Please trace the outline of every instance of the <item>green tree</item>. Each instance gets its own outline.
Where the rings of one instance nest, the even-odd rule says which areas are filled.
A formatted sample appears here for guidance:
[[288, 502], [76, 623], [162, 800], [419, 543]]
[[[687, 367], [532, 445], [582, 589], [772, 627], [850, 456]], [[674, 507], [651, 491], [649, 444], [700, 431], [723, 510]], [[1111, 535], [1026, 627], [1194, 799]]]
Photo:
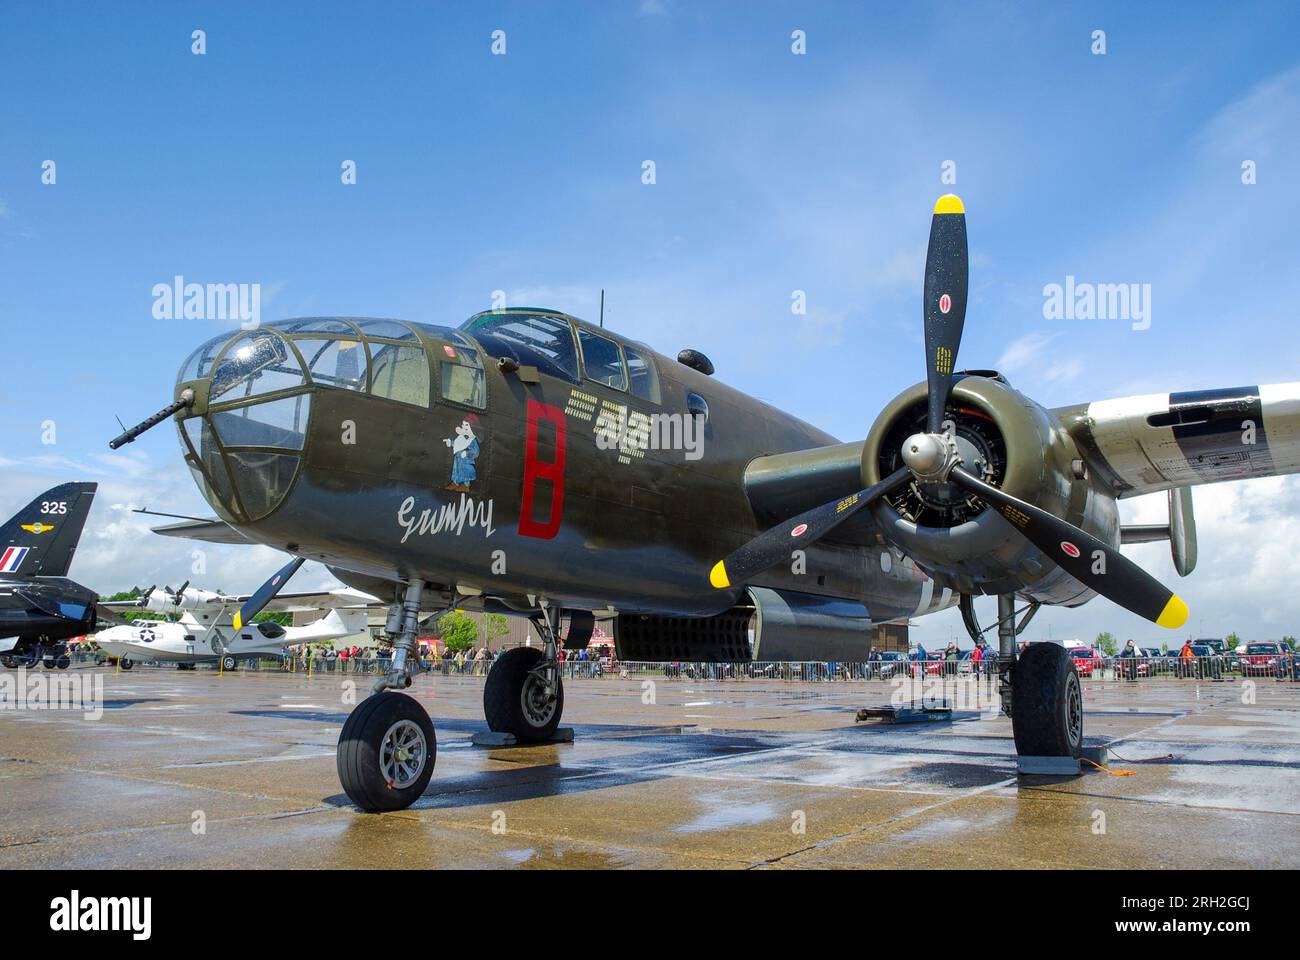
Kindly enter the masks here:
[[1109, 632], [1101, 632], [1096, 637], [1094, 644], [1101, 651], [1108, 656], [1115, 656], [1118, 652], [1118, 644], [1114, 635]]
[[492, 613], [484, 615], [485, 645], [490, 647], [494, 638], [507, 635], [509, 631], [509, 620], [505, 615]]
[[1287, 645], [1293, 650], [1297, 648], [1297, 640], [1295, 636], [1286, 635], [1281, 638], [1281, 642]]
[[1225, 645], [1227, 650], [1231, 651], [1233, 650], [1242, 643], [1240, 638], [1234, 631], [1225, 637]]
[[474, 618], [459, 610], [451, 610], [438, 619], [437, 626], [439, 637], [447, 649], [456, 652], [467, 651], [475, 646], [478, 635], [478, 626]]

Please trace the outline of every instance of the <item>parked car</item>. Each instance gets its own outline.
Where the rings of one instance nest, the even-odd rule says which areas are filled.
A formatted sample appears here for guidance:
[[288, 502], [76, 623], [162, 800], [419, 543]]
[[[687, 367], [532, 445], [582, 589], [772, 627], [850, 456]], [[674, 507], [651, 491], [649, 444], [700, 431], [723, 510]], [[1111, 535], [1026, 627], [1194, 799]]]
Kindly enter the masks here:
[[1200, 679], [1221, 679], [1225, 666], [1225, 659], [1213, 645], [1198, 642], [1192, 645], [1192, 651], [1197, 656], [1194, 664], [1195, 676]]
[[1247, 644], [1246, 651], [1241, 657], [1242, 672], [1246, 676], [1267, 676], [1286, 677], [1290, 663], [1282, 644], [1277, 642], [1256, 642]]
[[1093, 647], [1080, 647], [1072, 647], [1069, 652], [1074, 661], [1077, 673], [1081, 677], [1092, 677], [1095, 672], [1099, 672], [1104, 667], [1106, 660], [1105, 655]]
[[878, 659], [867, 663], [867, 679], [877, 679], [888, 680], [906, 669], [907, 659], [906, 655], [897, 651], [887, 651], [880, 654]]

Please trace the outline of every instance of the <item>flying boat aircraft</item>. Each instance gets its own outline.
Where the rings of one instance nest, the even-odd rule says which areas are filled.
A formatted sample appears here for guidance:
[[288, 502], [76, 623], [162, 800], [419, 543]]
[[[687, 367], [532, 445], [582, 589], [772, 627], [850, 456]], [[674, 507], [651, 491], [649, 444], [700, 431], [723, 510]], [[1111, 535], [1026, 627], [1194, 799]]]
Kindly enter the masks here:
[[233, 670], [244, 660], [278, 656], [288, 647], [311, 642], [339, 639], [366, 632], [368, 624], [367, 609], [380, 604], [375, 597], [349, 588], [307, 593], [280, 593], [263, 608], [283, 612], [326, 610], [324, 618], [302, 627], [285, 627], [271, 620], [234, 623], [241, 607], [251, 599], [249, 595], [232, 596], [189, 586], [188, 581], [177, 589], [150, 587], [134, 600], [104, 602], [103, 606], [112, 610], [142, 610], [178, 616], [178, 620], [137, 620], [99, 632], [92, 638], [109, 656], [116, 657], [124, 670], [141, 661], [173, 662], [182, 668], [205, 662], [220, 661], [224, 670]]

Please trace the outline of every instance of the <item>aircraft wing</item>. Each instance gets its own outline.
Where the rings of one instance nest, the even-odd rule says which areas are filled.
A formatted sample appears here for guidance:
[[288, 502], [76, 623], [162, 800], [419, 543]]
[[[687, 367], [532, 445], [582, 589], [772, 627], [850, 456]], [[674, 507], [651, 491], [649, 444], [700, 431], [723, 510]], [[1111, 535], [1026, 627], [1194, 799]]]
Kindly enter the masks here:
[[[291, 593], [285, 592], [276, 595], [265, 607], [264, 611], [287, 612], [303, 612], [320, 610], [360, 608], [386, 606], [381, 600], [365, 593], [347, 587], [326, 591]], [[231, 606], [241, 605], [249, 600], [251, 595], [227, 596], [221, 598]]]
[[1144, 395], [1096, 402], [1053, 410], [1070, 433], [1096, 475], [1122, 498], [1187, 486], [1300, 472], [1300, 382], [1280, 384]]
[[114, 611], [118, 608], [108, 603], [101, 602], [97, 604], [97, 622], [106, 622], [113, 625], [121, 625], [129, 622], [119, 615]]
[[216, 517], [206, 520], [194, 520], [152, 528], [153, 532], [165, 536], [206, 541], [215, 543], [245, 545], [251, 542], [235, 528]]

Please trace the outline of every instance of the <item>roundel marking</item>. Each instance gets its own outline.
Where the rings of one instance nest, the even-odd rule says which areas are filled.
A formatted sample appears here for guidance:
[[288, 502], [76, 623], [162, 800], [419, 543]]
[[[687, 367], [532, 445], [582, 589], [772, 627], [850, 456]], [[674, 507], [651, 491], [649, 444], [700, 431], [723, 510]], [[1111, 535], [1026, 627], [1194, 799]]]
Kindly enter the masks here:
[[939, 309], [942, 314], [947, 314], [951, 309], [952, 304], [950, 295], [946, 293], [939, 298]]
[[801, 523], [791, 530], [790, 537], [798, 537], [803, 535], [807, 530], [809, 526], [805, 523]]
[[1080, 556], [1081, 552], [1077, 546], [1071, 542], [1067, 541], [1063, 541], [1059, 544], [1064, 553], [1072, 558], [1077, 558]]

